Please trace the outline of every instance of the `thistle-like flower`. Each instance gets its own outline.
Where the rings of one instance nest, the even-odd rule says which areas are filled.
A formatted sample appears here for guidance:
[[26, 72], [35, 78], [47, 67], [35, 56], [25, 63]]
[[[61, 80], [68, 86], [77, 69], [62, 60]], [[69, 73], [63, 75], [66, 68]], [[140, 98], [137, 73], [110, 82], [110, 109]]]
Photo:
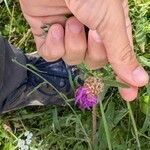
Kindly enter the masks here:
[[98, 94], [102, 91], [103, 87], [103, 84], [101, 80], [94, 77], [90, 77], [86, 79], [84, 85], [79, 87], [76, 91], [75, 94], [75, 104], [79, 106], [82, 109], [86, 109], [90, 110], [91, 108], [92, 107], [96, 105], [97, 103], [97, 98]]

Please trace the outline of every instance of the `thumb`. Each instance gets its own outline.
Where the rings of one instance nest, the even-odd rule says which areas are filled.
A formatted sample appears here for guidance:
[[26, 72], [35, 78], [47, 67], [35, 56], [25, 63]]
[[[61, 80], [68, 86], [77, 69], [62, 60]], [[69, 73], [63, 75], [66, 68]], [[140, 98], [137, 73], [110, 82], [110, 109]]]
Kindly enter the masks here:
[[[105, 21], [107, 22], [99, 26], [98, 28], [98, 32], [102, 34], [104, 44], [106, 48], [107, 54], [108, 59], [113, 69], [119, 78], [133, 86], [138, 87], [144, 86], [144, 85], [148, 83], [149, 77], [148, 75], [143, 68], [138, 62], [136, 58], [135, 52], [134, 52], [131, 40], [128, 35], [132, 35], [132, 31], [129, 32], [131, 33], [127, 33], [127, 31], [125, 17], [124, 11], [122, 5], [119, 1], [114, 1], [114, 3], [111, 3], [111, 7], [109, 7], [108, 14], [108, 22], [107, 19], [102, 21], [106, 22]], [[127, 27], [131, 29], [131, 24]]]
[[113, 69], [119, 78], [133, 86], [139, 87], [144, 85], [148, 82], [149, 76], [139, 64], [137, 60], [134, 52], [131, 45], [130, 44], [126, 29], [125, 16], [121, 1], [119, 0], [113, 1], [115, 0], [96, 0], [98, 1], [92, 0], [65, 0], [68, 7], [75, 16], [85, 25], [94, 30], [96, 29], [97, 31], [101, 37], [106, 48], [107, 57], [113, 68]]

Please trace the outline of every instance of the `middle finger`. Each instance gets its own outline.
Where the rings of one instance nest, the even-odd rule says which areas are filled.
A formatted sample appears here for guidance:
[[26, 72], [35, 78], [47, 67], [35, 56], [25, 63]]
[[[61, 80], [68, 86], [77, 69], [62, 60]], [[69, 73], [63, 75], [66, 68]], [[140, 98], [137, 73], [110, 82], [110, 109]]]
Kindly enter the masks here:
[[84, 59], [86, 50], [87, 48], [86, 37], [84, 27], [84, 25], [79, 22], [75, 17], [72, 17], [67, 20], [65, 30], [65, 47], [66, 51], [64, 56], [63, 59], [67, 64], [72, 65], [76, 65], [82, 63]]

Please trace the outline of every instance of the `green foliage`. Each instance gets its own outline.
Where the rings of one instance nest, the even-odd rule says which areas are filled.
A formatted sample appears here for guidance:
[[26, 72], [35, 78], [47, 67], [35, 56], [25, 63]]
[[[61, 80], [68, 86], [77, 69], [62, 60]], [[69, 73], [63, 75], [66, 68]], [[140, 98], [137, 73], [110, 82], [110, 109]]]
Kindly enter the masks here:
[[136, 46], [138, 46], [138, 47], [142, 52], [149, 51], [150, 45], [149, 41], [150, 39], [150, 18], [149, 20], [150, 16], [150, 2], [149, 0], [144, 2], [140, 1], [131, 1], [130, 4], [130, 12], [132, 20], [132, 23], [134, 27], [134, 30], [133, 28], [135, 38]]
[[[28, 130], [33, 133], [33, 138], [30, 147], [31, 150], [66, 150], [70, 149], [75, 150], [107, 150], [109, 144], [109, 149], [120, 150], [124, 150], [128, 149], [135, 150], [137, 149], [150, 150], [150, 101], [146, 98], [150, 96], [150, 84], [145, 87], [140, 89], [137, 100], [129, 104], [126, 104], [119, 95], [115, 87], [122, 86], [126, 86], [114, 81], [114, 75], [110, 66], [107, 66], [100, 70], [96, 71], [92, 71], [83, 65], [78, 66], [84, 74], [84, 78], [89, 75], [93, 75], [97, 77], [101, 77], [108, 87], [103, 92], [100, 97], [100, 107], [97, 108], [97, 128], [95, 145], [92, 145], [91, 139], [92, 131], [92, 116], [91, 111], [82, 111], [75, 107], [68, 104], [64, 107], [56, 107], [52, 106], [48, 107], [32, 107], [23, 109], [6, 114], [0, 116], [0, 150], [18, 150], [17, 145], [18, 139], [22, 136], [24, 132]], [[35, 50], [34, 40], [27, 24], [21, 13], [19, 4], [17, 0], [12, 1], [10, 0], [0, 0], [0, 11], [1, 9], [0, 18], [0, 34], [7, 37], [11, 43], [18, 47], [22, 48], [26, 52], [30, 52]], [[150, 0], [129, 0], [130, 8], [130, 14], [132, 21], [134, 37], [135, 49], [141, 63], [150, 74]], [[75, 86], [70, 75], [70, 82], [73, 89]], [[37, 70], [33, 66], [27, 65], [30, 69]]]

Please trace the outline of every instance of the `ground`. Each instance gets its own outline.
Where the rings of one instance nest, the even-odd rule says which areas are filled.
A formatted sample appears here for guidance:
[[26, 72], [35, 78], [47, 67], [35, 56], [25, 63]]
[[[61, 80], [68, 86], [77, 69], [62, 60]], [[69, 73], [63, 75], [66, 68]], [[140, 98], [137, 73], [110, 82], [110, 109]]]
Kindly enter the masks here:
[[[76, 150], [105, 150], [109, 149], [120, 150], [139, 150], [150, 150], [150, 104], [149, 100], [150, 92], [150, 84], [140, 89], [137, 99], [131, 103], [127, 103], [121, 99], [115, 86], [119, 85], [110, 78], [112, 75], [110, 66], [105, 67], [101, 72], [92, 72], [88, 70], [82, 65], [80, 67], [86, 74], [92, 73], [96, 76], [102, 76], [108, 88], [106, 88], [100, 96], [100, 104], [97, 105], [97, 126], [96, 139], [94, 145], [92, 142], [92, 111], [81, 110], [75, 106], [57, 107], [52, 106], [46, 107], [38, 107], [27, 108], [5, 114], [0, 116], [0, 150], [15, 150], [19, 149], [17, 145], [21, 140], [22, 138], [26, 138], [24, 134], [25, 133], [32, 137], [29, 146], [31, 150], [37, 149], [38, 150], [67, 150], [71, 149]], [[11, 43], [20, 48], [25, 52], [30, 52], [35, 50], [35, 46], [33, 38], [28, 26], [21, 13], [19, 4], [17, 0], [12, 1], [10, 0], [0, 0], [0, 34], [7, 37]], [[150, 74], [150, 6], [150, 0], [129, 0], [130, 8], [130, 15], [132, 20], [134, 39], [135, 50], [138, 58], [141, 63]], [[25, 132], [29, 130], [29, 133]], [[31, 136], [32, 132], [33, 136]]]

